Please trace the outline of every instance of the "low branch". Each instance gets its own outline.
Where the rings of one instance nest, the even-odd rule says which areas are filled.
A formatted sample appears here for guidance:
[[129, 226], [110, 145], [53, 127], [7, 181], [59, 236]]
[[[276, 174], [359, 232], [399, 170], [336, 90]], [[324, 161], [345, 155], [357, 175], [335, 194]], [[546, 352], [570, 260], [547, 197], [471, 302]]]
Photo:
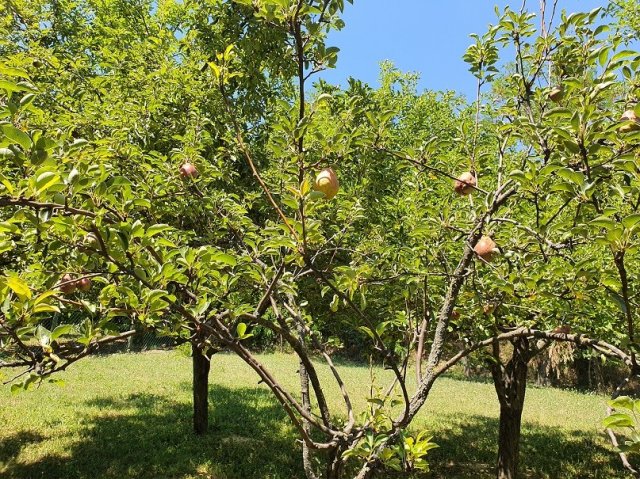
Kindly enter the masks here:
[[18, 197], [20, 198], [14, 198], [7, 196], [0, 196], [0, 207], [15, 206], [29, 207], [35, 209], [50, 209], [54, 211], [61, 211], [68, 215], [82, 215], [94, 218], [98, 215], [94, 212], [69, 206], [65, 204], [61, 204], [45, 202], [40, 202], [26, 198]]

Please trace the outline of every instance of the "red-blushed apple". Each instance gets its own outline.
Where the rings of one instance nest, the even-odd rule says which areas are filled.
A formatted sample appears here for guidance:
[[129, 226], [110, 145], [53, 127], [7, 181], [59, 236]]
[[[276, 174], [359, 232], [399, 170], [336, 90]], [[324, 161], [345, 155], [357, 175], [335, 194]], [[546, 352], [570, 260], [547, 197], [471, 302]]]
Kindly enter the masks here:
[[476, 178], [471, 172], [463, 172], [454, 182], [454, 189], [457, 194], [465, 196], [471, 194], [475, 188], [477, 183]]
[[625, 110], [620, 119], [621, 122], [625, 123], [619, 127], [619, 131], [623, 133], [631, 132], [640, 130], [640, 120], [633, 109]]
[[185, 163], [181, 165], [179, 170], [182, 177], [185, 178], [196, 178], [199, 174], [197, 169], [196, 168], [193, 164], [189, 162], [185, 162]]
[[336, 174], [332, 168], [326, 168], [321, 170], [316, 177], [314, 184], [314, 189], [321, 192], [325, 194], [325, 199], [329, 200], [333, 198], [338, 193], [339, 187], [339, 182]]
[[77, 287], [77, 283], [71, 275], [67, 273], [63, 275], [58, 286], [58, 288], [62, 293], [67, 294], [74, 293]]
[[480, 239], [477, 243], [474, 248], [474, 252], [482, 259], [487, 262], [490, 262], [493, 258], [495, 254], [499, 252], [496, 244], [490, 236], [484, 235]]
[[92, 283], [91, 279], [87, 277], [83, 277], [77, 281], [78, 288], [83, 291], [88, 291], [91, 287]]

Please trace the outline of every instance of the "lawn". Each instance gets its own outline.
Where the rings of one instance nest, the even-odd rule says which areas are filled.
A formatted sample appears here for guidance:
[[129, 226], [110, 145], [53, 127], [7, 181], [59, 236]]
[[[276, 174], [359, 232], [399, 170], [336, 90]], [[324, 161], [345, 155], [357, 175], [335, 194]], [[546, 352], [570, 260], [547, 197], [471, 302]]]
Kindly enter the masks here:
[[[80, 363], [64, 374], [65, 386], [48, 385], [27, 393], [12, 396], [7, 386], [0, 389], [0, 477], [25, 479], [136, 478], [285, 479], [302, 478], [298, 445], [295, 434], [285, 415], [252, 370], [234, 356], [217, 354], [213, 360], [211, 394], [211, 433], [205, 437], [194, 437], [190, 431], [190, 359], [176, 352], [165, 351], [95, 357]], [[527, 393], [523, 445], [524, 478], [627, 478], [618, 464], [618, 459], [606, 442], [599, 423], [605, 410], [605, 397], [531, 387]], [[497, 401], [491, 384], [442, 378], [419, 416], [416, 427], [429, 429], [440, 447], [431, 454], [432, 472], [428, 477], [449, 478], [490, 478], [495, 453], [497, 429]], [[288, 387], [295, 387], [297, 363], [293, 357], [285, 354], [269, 354], [260, 357]], [[340, 368], [353, 397], [364, 398], [368, 392], [369, 368], [352, 364], [341, 364]], [[335, 407], [340, 407], [341, 399], [332, 383], [326, 394]], [[387, 372], [379, 370], [376, 374], [380, 380], [386, 379]], [[329, 371], [322, 367], [321, 374], [329, 383]], [[355, 401], [359, 411], [365, 406], [363, 401]]]

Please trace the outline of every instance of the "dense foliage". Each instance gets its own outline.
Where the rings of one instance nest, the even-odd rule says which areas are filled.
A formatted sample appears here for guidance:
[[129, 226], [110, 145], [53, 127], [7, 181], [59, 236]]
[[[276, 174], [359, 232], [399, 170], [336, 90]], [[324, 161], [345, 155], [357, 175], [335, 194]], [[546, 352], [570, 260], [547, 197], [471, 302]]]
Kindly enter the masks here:
[[[0, 275], [2, 366], [22, 367], [11, 388], [27, 390], [107, 343], [130, 336], [138, 328], [148, 328], [192, 345], [195, 360], [224, 347], [249, 363], [285, 409], [303, 440], [303, 460], [308, 477], [369, 477], [380, 467], [409, 471], [427, 471], [426, 454], [434, 446], [426, 432], [406, 433], [438, 377], [469, 354], [477, 354], [490, 365], [501, 406], [500, 478], [517, 474], [518, 439], [528, 361], [555, 341], [566, 341], [618, 359], [635, 370], [635, 331], [640, 183], [638, 166], [640, 55], [624, 47], [624, 31], [609, 27], [599, 11], [549, 19], [542, 8], [542, 29], [536, 29], [533, 13], [505, 9], [488, 33], [475, 37], [464, 58], [478, 82], [478, 98], [469, 106], [452, 93], [416, 92], [416, 78], [384, 65], [379, 90], [352, 79], [346, 89], [319, 82], [311, 89], [312, 75], [336, 63], [338, 49], [325, 44], [328, 31], [342, 27], [343, 0], [142, 1], [126, 0], [60, 2], [15, 0], [4, 6], [1, 74]], [[393, 371], [396, 381], [387, 388], [372, 387], [368, 415], [355, 417], [346, 385], [331, 359], [344, 346], [361, 349]], [[300, 392], [288, 391], [250, 351], [251, 340], [261, 330], [282, 338], [300, 358]], [[332, 370], [344, 396], [344, 411], [330, 410], [310, 355], [320, 355]], [[87, 318], [79, 327], [66, 323], [51, 327], [51, 314], [82, 310]], [[417, 387], [412, 394], [409, 370], [415, 356]], [[516, 55], [499, 70], [499, 55], [512, 50]], [[329, 181], [319, 185], [319, 172]]]

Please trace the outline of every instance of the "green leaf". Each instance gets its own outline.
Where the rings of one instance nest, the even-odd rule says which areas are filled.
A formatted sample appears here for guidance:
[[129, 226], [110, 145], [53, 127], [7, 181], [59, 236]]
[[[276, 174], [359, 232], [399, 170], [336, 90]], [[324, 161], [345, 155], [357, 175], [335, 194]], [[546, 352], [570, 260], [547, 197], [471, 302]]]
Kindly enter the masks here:
[[330, 304], [330, 310], [333, 312], [337, 312], [337, 311], [339, 307], [339, 299], [338, 295], [334, 295]]
[[41, 294], [34, 300], [34, 304], [37, 305], [41, 303], [46, 299], [56, 294], [56, 291], [52, 290], [49, 290]]
[[66, 325], [60, 325], [55, 328], [52, 332], [50, 336], [51, 341], [54, 341], [61, 336], [66, 335], [74, 331], [74, 326], [69, 324], [64, 324]]
[[616, 222], [610, 218], [604, 217], [605, 216], [601, 216], [591, 221], [590, 224], [596, 227], [600, 228], [604, 228], [608, 230], [612, 229], [616, 226]]
[[30, 89], [24, 85], [21, 85], [15, 82], [8, 80], [4, 79], [0, 79], [0, 89], [4, 89], [6, 91], [10, 94], [14, 92], [26, 91], [30, 91]]
[[15, 276], [9, 276], [6, 281], [8, 286], [20, 297], [25, 297], [29, 300], [31, 297], [31, 291], [27, 283], [20, 278]]
[[36, 97], [37, 96], [33, 93], [29, 93], [24, 96], [20, 101], [20, 108], [24, 108], [28, 106], [33, 102]]
[[218, 252], [214, 254], [213, 254], [211, 259], [214, 261], [228, 265], [232, 267], [236, 266], [237, 262], [236, 258], [233, 256], [229, 254], [222, 252]]
[[635, 402], [634, 400], [627, 396], [621, 396], [617, 398], [609, 401], [609, 405], [614, 408], [622, 408], [627, 409], [633, 411]]
[[46, 304], [42, 303], [44, 304], [39, 304], [34, 307], [33, 312], [33, 313], [52, 312], [56, 312], [56, 313], [60, 312], [59, 308], [57, 306], [49, 304]]
[[145, 236], [150, 238], [162, 232], [172, 229], [172, 227], [166, 224], [157, 224], [148, 228], [145, 234]]
[[17, 234], [21, 231], [20, 230], [18, 226], [12, 223], [4, 222], [0, 222], [0, 233], [6, 233]]
[[27, 71], [25, 70], [9, 66], [5, 64], [0, 64], [0, 73], [5, 76], [19, 77], [25, 79], [29, 78]]
[[620, 428], [633, 427], [634, 423], [633, 419], [627, 414], [620, 413], [616, 413], [609, 416], [602, 421], [604, 428]]
[[0, 128], [5, 136], [14, 142], [20, 145], [24, 150], [28, 150], [32, 146], [32, 142], [31, 138], [27, 134], [10, 124], [5, 124], [0, 126]]
[[640, 213], [636, 213], [628, 216], [623, 219], [622, 222], [623, 226], [628, 229], [632, 229], [639, 221], [640, 223]]
[[640, 441], [635, 441], [637, 442], [627, 442], [626, 444], [622, 445], [619, 446], [619, 451], [627, 454], [632, 453], [636, 453], [640, 452]]
[[45, 171], [38, 176], [36, 180], [36, 185], [37, 193], [41, 193], [45, 191], [59, 181], [60, 177], [56, 173], [49, 171]]
[[365, 333], [373, 339], [375, 340], [375, 336], [372, 330], [369, 328], [365, 326], [360, 326], [358, 329]]
[[584, 184], [585, 178], [584, 174], [580, 172], [572, 170], [568, 168], [562, 168], [557, 171], [558, 176], [571, 182], [579, 186], [581, 186]]
[[242, 322], [237, 325], [236, 330], [238, 337], [243, 338], [246, 332], [247, 328], [247, 324]]

